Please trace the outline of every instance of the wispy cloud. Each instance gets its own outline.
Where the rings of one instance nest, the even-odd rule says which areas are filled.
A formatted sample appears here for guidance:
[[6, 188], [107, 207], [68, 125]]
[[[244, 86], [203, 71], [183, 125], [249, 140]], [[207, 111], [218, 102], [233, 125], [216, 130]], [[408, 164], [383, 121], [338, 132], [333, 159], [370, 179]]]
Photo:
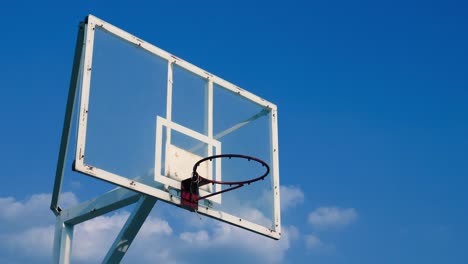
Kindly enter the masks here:
[[[13, 197], [0, 197], [0, 206], [3, 210], [0, 210], [0, 254], [3, 259], [8, 259], [7, 263], [50, 263], [51, 259], [54, 230], [54, 217], [49, 208], [51, 198], [51, 194], [35, 194], [24, 200], [18, 200]], [[61, 203], [67, 206], [75, 204], [79, 201], [73, 193], [63, 193], [61, 197]], [[19, 255], [17, 252], [23, 252]]]
[[[23, 201], [18, 200], [13, 197], [0, 197], [0, 208], [3, 208], [0, 211], [0, 219], [9, 220], [13, 220], [16, 222], [23, 219], [27, 216], [36, 215], [43, 215], [45, 211], [51, 214], [48, 208], [51, 200], [51, 194], [35, 194], [26, 199]], [[78, 200], [73, 193], [68, 192], [61, 195], [61, 203], [66, 207], [77, 204]]]
[[[244, 260], [250, 263], [280, 263], [284, 261], [287, 250], [291, 248], [293, 240], [298, 239], [299, 233], [296, 227], [291, 226], [283, 228], [283, 235], [280, 241], [275, 241], [223, 223], [218, 222], [214, 222], [212, 229], [190, 232], [185, 232], [179, 235], [181, 240], [189, 242], [190, 246], [184, 243], [187, 251], [194, 257], [198, 257], [202, 258], [212, 252], [218, 252], [223, 254], [228, 259], [233, 258], [240, 262]], [[229, 249], [236, 249], [236, 251], [228, 250]]]
[[309, 214], [308, 218], [308, 222], [315, 227], [323, 229], [343, 227], [348, 225], [355, 221], [358, 217], [357, 211], [353, 208], [326, 207], [320, 207]]
[[3, 246], [8, 249], [16, 251], [28, 256], [44, 260], [48, 259], [51, 255], [51, 251], [53, 242], [54, 226], [46, 226], [44, 227], [33, 227], [14, 233], [5, 234], [2, 238], [5, 244]]
[[[102, 216], [85, 222], [76, 226], [75, 230], [73, 250], [73, 259], [87, 263], [91, 262], [94, 263], [100, 262], [107, 252], [115, 238], [129, 216], [129, 212], [125, 211], [121, 211], [107, 216]], [[167, 221], [150, 216], [148, 217], [138, 235], [138, 238], [154, 245], [158, 241], [164, 241], [166, 237], [170, 236], [173, 232]]]
[[202, 231], [195, 232], [189, 233], [191, 232], [185, 232], [180, 234], [180, 239], [189, 243], [202, 243], [207, 242], [210, 238], [208, 232], [204, 230], [200, 230]]
[[309, 235], [305, 236], [306, 247], [309, 249], [316, 249], [322, 246], [323, 244], [322, 242], [317, 236], [313, 235]]
[[[334, 206], [330, 207], [320, 207], [309, 213], [308, 218], [308, 223], [312, 225], [316, 230], [316, 231], [320, 230], [322, 235], [326, 237], [326, 232], [322, 232], [330, 229], [343, 228], [349, 225], [357, 219], [358, 217], [357, 211], [353, 208], [341, 208]], [[315, 234], [308, 234], [303, 237], [305, 244], [307, 250], [311, 252], [330, 253], [335, 251], [335, 245], [331, 242], [325, 242]]]
[[329, 253], [334, 252], [335, 248], [336, 247], [332, 244], [323, 242], [318, 236], [310, 234], [311, 235], [307, 235], [304, 237], [305, 241], [306, 248], [310, 251], [315, 252], [325, 253]]
[[[293, 241], [298, 239], [300, 233], [295, 226], [283, 226], [283, 232], [281, 241], [275, 241], [253, 233], [221, 222], [206, 218], [202, 224], [194, 226], [189, 224], [194, 218], [179, 219], [171, 226], [174, 220], [168, 215], [166, 220], [151, 214], [145, 222], [137, 237], [124, 258], [124, 262], [131, 260], [131, 263], [151, 263], [155, 262], [170, 263], [192, 263], [194, 259], [204, 260], [208, 256], [220, 255], [230, 259], [243, 260], [247, 262], [272, 263], [281, 263], [285, 258], [286, 253], [292, 246]], [[0, 214], [0, 255], [10, 263], [50, 263], [52, 256], [52, 249], [55, 218], [48, 208], [50, 203], [51, 194], [38, 194], [23, 201], [10, 197], [0, 197], [0, 204], [4, 210]], [[72, 262], [82, 264], [95, 263], [100, 262], [128, 217], [129, 212], [124, 209], [115, 213], [99, 217], [75, 226], [72, 255]], [[62, 204], [76, 204], [79, 200], [71, 193], [62, 196]], [[259, 211], [253, 210], [250, 213], [261, 222], [264, 217]], [[12, 225], [16, 221], [21, 221], [22, 225]], [[20, 257], [14, 252], [23, 252]], [[181, 229], [180, 226], [188, 228], [188, 230]]]
[[303, 203], [304, 199], [304, 194], [300, 188], [299, 187], [291, 186], [281, 186], [280, 191], [281, 206], [282, 210], [286, 210], [290, 208], [293, 208], [302, 203]]

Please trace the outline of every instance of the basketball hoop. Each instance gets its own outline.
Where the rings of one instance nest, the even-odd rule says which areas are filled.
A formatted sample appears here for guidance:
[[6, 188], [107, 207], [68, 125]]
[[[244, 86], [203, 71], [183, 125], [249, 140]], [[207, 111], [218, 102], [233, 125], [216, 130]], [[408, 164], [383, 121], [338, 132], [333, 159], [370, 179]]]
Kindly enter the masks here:
[[[182, 181], [181, 186], [181, 201], [183, 205], [193, 210], [198, 210], [198, 201], [216, 195], [236, 189], [242, 187], [246, 184], [250, 184], [257, 181], [262, 180], [269, 174], [270, 169], [267, 163], [257, 158], [245, 155], [237, 154], [222, 154], [220, 155], [215, 155], [204, 158], [198, 161], [193, 167], [192, 177], [186, 179]], [[253, 161], [261, 164], [267, 170], [260, 176], [249, 180], [243, 181], [220, 181], [207, 179], [202, 176], [198, 174], [197, 169], [201, 163], [208, 161], [219, 158], [234, 158], [245, 159], [249, 161]], [[203, 196], [199, 196], [199, 189], [201, 186], [212, 183], [213, 184], [228, 185], [232, 187], [226, 189]]]

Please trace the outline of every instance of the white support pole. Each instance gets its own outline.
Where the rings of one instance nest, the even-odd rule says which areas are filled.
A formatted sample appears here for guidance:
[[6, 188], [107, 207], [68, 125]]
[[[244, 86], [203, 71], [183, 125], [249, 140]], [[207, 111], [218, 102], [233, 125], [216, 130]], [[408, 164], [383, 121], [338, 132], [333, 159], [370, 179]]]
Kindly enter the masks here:
[[112, 245], [102, 263], [120, 263], [125, 254], [151, 211], [157, 200], [156, 198], [146, 195], [142, 195], [135, 208], [131, 215], [130, 215], [122, 229]]
[[56, 217], [55, 234], [54, 238], [53, 259], [53, 264], [69, 264], [70, 262], [74, 225], [69, 225], [64, 223], [60, 216]]
[[75, 225], [110, 212], [121, 208], [134, 203], [138, 201], [141, 195], [141, 194], [122, 188], [118, 188], [111, 191], [93, 199], [86, 201], [71, 208], [66, 209], [61, 212], [62, 219], [66, 224]]
[[70, 82], [66, 110], [65, 114], [61, 140], [59, 153], [52, 196], [50, 208], [57, 217], [60, 211], [58, 203], [63, 179], [64, 171], [66, 163], [68, 147], [70, 138], [72, 123], [72, 118], [73, 118], [77, 92], [80, 73], [80, 66], [82, 58], [83, 44], [85, 31], [84, 30], [85, 26], [83, 22], [80, 24], [77, 38], [72, 72], [72, 76]]

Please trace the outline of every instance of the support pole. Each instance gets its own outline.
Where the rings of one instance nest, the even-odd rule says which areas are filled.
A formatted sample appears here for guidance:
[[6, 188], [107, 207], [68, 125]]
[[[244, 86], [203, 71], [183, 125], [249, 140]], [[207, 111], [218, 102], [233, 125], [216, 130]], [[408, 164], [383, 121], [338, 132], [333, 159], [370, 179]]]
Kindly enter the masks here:
[[56, 219], [54, 242], [53, 255], [53, 264], [69, 264], [70, 262], [74, 226], [72, 225], [65, 224], [62, 220], [59, 215]]
[[64, 209], [61, 213], [62, 220], [67, 224], [74, 225], [79, 224], [86, 221], [124, 207], [131, 204], [138, 202], [141, 194], [122, 188], [117, 188], [111, 191], [93, 199], [89, 200], [70, 208]]
[[62, 134], [59, 153], [54, 184], [50, 208], [57, 217], [61, 213], [58, 205], [59, 201], [59, 197], [62, 185], [65, 165], [66, 165], [67, 154], [71, 130], [75, 104], [80, 74], [80, 67], [84, 43], [84, 36], [85, 32], [84, 27], [84, 22], [80, 23], [77, 39], [73, 64], [72, 76], [70, 81], [69, 90]]
[[145, 195], [142, 195], [135, 208], [131, 215], [130, 215], [122, 229], [112, 245], [102, 263], [120, 263], [125, 254], [151, 211], [157, 200], [156, 198]]

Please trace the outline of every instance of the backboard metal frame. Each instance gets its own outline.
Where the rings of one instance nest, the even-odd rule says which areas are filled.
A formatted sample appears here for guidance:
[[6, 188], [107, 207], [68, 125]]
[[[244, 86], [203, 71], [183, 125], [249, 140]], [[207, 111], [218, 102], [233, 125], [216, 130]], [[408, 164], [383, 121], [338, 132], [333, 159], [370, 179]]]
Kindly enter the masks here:
[[[271, 160], [273, 161], [271, 165], [272, 188], [274, 192], [273, 203], [273, 224], [271, 228], [264, 227], [258, 224], [242, 219], [233, 215], [202, 206], [198, 213], [274, 239], [281, 239], [279, 163], [277, 109], [276, 105], [263, 99], [228, 82], [153, 45], [146, 42], [90, 14], [80, 25], [80, 30], [78, 36], [63, 131], [51, 204], [51, 208], [57, 218], [54, 252], [54, 263], [68, 263], [71, 247], [71, 240], [73, 236], [73, 226], [82, 222], [132, 203], [138, 202], [142, 205], [136, 207], [135, 212], [148, 215], [157, 199], [183, 208], [180, 199], [167, 191], [156, 188], [148, 184], [136, 181], [102, 169], [86, 163], [86, 137], [93, 55], [94, 33], [96, 26], [161, 58], [168, 62], [167, 97], [172, 96], [172, 81], [173, 65], [177, 65], [207, 80], [207, 102], [206, 111], [209, 119], [205, 125], [209, 141], [217, 137], [213, 133], [213, 121], [212, 117], [213, 107], [212, 95], [213, 85], [217, 84], [269, 110], [268, 114], [270, 119]], [[73, 123], [73, 111], [76, 103], [80, 103], [77, 115], [77, 134], [74, 170], [121, 187], [111, 192], [71, 208], [63, 209], [59, 208], [59, 199], [63, 180], [71, 127]], [[141, 224], [141, 219], [129, 219], [129, 224], [125, 228], [137, 229], [130, 233], [135, 236]], [[171, 124], [172, 105], [168, 102], [167, 109], [167, 124]], [[212, 143], [221, 153], [221, 146], [214, 141]], [[216, 154], [209, 147], [208, 156]], [[121, 231], [123, 235], [129, 229]]]

